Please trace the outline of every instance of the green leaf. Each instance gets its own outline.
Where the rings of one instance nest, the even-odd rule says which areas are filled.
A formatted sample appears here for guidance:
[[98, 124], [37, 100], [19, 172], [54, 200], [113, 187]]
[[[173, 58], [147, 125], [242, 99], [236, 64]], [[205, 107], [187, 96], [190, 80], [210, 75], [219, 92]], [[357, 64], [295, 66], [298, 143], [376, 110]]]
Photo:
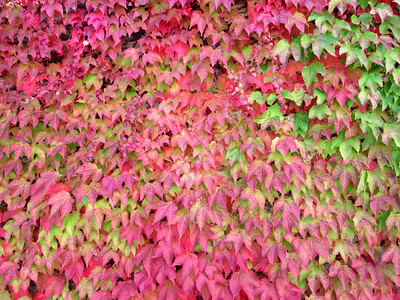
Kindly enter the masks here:
[[339, 149], [341, 154], [344, 159], [347, 159], [349, 156], [353, 148], [358, 152], [360, 151], [360, 141], [357, 139], [353, 137], [344, 141], [339, 145]]
[[394, 169], [396, 173], [396, 176], [399, 176], [400, 172], [400, 165], [399, 167], [400, 159], [400, 151], [396, 150], [391, 152], [392, 156], [392, 160]]
[[325, 14], [320, 14], [313, 12], [312, 12], [309, 17], [308, 20], [309, 22], [314, 20], [317, 27], [318, 28], [324, 32], [325, 32], [330, 28], [331, 28], [333, 23], [334, 23], [335, 18], [334, 18], [333, 14], [329, 14], [328, 12], [323, 13]]
[[83, 80], [83, 81], [86, 85], [89, 88], [95, 84], [93, 83], [96, 83], [98, 79], [98, 75], [96, 74], [89, 74], [88, 75], [87, 74]]
[[333, 11], [337, 6], [339, 6], [339, 10], [342, 12], [340, 7], [346, 5], [351, 5], [353, 4], [353, 0], [333, 0], [329, 1], [328, 11], [331, 15]]
[[377, 0], [370, 1], [372, 0], [358, 0], [357, 2], [360, 7], [361, 5], [361, 7], [363, 10], [366, 9], [366, 8], [371, 1], [372, 6], [373, 5], [375, 5], [376, 1]]
[[261, 116], [254, 121], [258, 124], [265, 124], [270, 122], [272, 120], [270, 119], [278, 118], [282, 121], [284, 118], [281, 112], [280, 111], [280, 107], [279, 103], [277, 103], [272, 106], [268, 107], [267, 111]]
[[349, 156], [351, 152], [352, 148], [352, 139], [348, 139], [340, 144], [339, 149], [341, 154], [343, 158], [343, 159], [347, 159]]
[[362, 86], [360, 87], [365, 86], [369, 87], [373, 92], [374, 90], [375, 92], [376, 88], [377, 83], [381, 88], [383, 84], [382, 79], [380, 75], [373, 72], [364, 72], [362, 76], [361, 76], [359, 80], [359, 85]]
[[270, 60], [269, 60], [265, 63], [260, 65], [260, 68], [264, 74], [268, 71], [269, 65]]
[[331, 32], [327, 32], [326, 34], [321, 34], [315, 37], [315, 38], [312, 44], [312, 48], [315, 55], [319, 58], [320, 58], [322, 51], [325, 50], [330, 54], [334, 56], [335, 56], [335, 45], [339, 44], [338, 40], [333, 36]]
[[302, 71], [302, 75], [307, 86], [311, 84], [313, 82], [318, 81], [317, 77], [316, 76], [317, 74], [321, 74], [324, 76], [326, 75], [326, 71], [322, 63], [318, 62], [314, 62], [309, 66], [304, 67]]
[[79, 215], [78, 217], [77, 211], [72, 211], [71, 213], [64, 217], [62, 221], [62, 225], [70, 235], [74, 235], [73, 234], [76, 228], [77, 221], [79, 220]]
[[352, 64], [357, 60], [359, 60], [361, 65], [363, 66], [365, 64], [366, 60], [367, 59], [365, 54], [362, 50], [362, 49], [358, 47], [354, 47], [353, 43], [347, 42], [342, 46], [340, 47], [339, 51], [339, 55], [346, 54], [346, 67]]
[[238, 160], [240, 156], [240, 152], [239, 148], [235, 148], [232, 150], [227, 152], [226, 157], [226, 159], [230, 161], [231, 163], [232, 164]]
[[124, 60], [123, 61], [121, 64], [121, 66], [125, 66], [126, 67], [130, 66], [132, 62], [131, 63], [131, 58], [128, 58]]
[[295, 115], [294, 116], [295, 133], [307, 132], [309, 125], [309, 118], [307, 114], [299, 113]]
[[280, 111], [280, 107], [279, 102], [268, 108], [269, 116], [271, 119], [278, 118], [281, 120], [285, 119]]
[[312, 40], [309, 35], [303, 35], [301, 38], [301, 44], [305, 51], [312, 43]]
[[253, 52], [253, 48], [252, 45], [245, 45], [241, 50], [242, 53], [246, 61], [249, 60], [250, 57]]
[[280, 60], [282, 64], [286, 65], [290, 52], [289, 53], [290, 46], [288, 41], [286, 40], [280, 40], [274, 48], [274, 55], [279, 57]]
[[323, 104], [319, 106], [315, 105], [310, 109], [309, 114], [309, 118], [312, 119], [316, 117], [317, 118], [321, 120], [326, 116], [330, 116], [332, 114], [331, 111], [327, 105]]
[[398, 86], [400, 85], [400, 68], [398, 67], [394, 69], [393, 69], [392, 73], [395, 84]]
[[385, 229], [386, 229], [387, 226], [386, 221], [388, 217], [393, 211], [394, 210], [386, 210], [388, 211], [383, 210], [379, 212], [377, 216], [378, 226], [379, 224], [379, 230], [381, 231]]
[[278, 96], [275, 94], [270, 94], [267, 98], [267, 103], [268, 105], [272, 105], [274, 103]]
[[261, 104], [265, 103], [267, 98], [265, 94], [264, 96], [260, 91], [253, 91], [249, 98], [248, 97], [249, 102], [254, 101], [255, 101], [260, 104]]
[[317, 88], [315, 88], [314, 91], [314, 96], [318, 97], [317, 98], [317, 104], [320, 105], [327, 99], [327, 94], [323, 91]]
[[386, 71], [387, 73], [391, 71], [396, 63], [400, 63], [400, 52], [399, 48], [393, 47], [392, 47], [390, 51], [384, 56], [385, 60], [385, 65]]
[[333, 140], [330, 148], [332, 149], [336, 149], [343, 143], [345, 135], [344, 130], [342, 130], [340, 134], [334, 139]]

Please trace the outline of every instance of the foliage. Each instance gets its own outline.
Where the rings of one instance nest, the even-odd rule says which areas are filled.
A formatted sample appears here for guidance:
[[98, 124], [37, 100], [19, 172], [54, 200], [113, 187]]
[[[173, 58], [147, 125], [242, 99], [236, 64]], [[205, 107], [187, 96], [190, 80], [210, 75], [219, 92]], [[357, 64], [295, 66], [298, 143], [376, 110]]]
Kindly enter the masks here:
[[193, 299], [315, 299], [324, 297], [346, 299], [394, 298], [400, 286], [399, 210], [400, 188], [400, 65], [400, 1], [310, 0], [214, 0], [54, 1], [0, 0], [1, 107], [0, 112], [0, 294], [2, 299]]

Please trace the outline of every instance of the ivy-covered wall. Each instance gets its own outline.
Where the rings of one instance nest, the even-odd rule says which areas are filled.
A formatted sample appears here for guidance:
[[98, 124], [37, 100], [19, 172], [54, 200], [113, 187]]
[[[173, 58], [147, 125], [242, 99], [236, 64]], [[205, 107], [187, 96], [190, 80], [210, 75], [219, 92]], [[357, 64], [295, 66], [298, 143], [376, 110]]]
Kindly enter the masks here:
[[400, 249], [399, 245], [400, 155], [400, 1], [310, 0], [158, 0], [110, 1], [0, 0], [0, 299], [393, 299], [400, 296]]

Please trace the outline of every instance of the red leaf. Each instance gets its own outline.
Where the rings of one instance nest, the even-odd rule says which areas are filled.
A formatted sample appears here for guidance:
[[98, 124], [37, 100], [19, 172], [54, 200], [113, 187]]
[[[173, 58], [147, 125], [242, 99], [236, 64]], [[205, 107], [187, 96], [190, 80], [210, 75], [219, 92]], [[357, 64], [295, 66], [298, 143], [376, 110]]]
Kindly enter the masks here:
[[74, 200], [67, 191], [60, 191], [56, 193], [51, 195], [47, 201], [47, 205], [51, 205], [51, 213], [49, 217], [50, 218], [56, 214], [58, 211], [60, 214], [60, 218], [62, 218], [67, 215], [72, 211], [72, 205], [74, 201]]
[[92, 175], [92, 181], [98, 181], [103, 175], [103, 171], [100, 169], [98, 169], [97, 165], [93, 163], [85, 163], [76, 170], [76, 173], [84, 175], [82, 177], [82, 181], [85, 182], [88, 178], [88, 177]]
[[203, 61], [207, 56], [209, 59], [212, 67], [219, 61], [217, 60], [222, 60], [224, 59], [222, 55], [222, 53], [220, 49], [214, 49], [210, 46], [203, 46], [200, 51], [199, 57], [200, 61]]
[[155, 183], [148, 183], [143, 186], [140, 191], [140, 199], [143, 200], [145, 196], [151, 203], [154, 199], [155, 194], [161, 198], [163, 198], [163, 189], [162, 185], [158, 182], [153, 182]]
[[246, 187], [242, 193], [241, 198], [243, 200], [248, 200], [249, 206], [249, 211], [250, 211], [254, 210], [259, 204], [260, 210], [264, 210], [265, 204], [265, 197], [260, 190], [256, 189], [258, 190], [253, 191], [250, 187]]
[[31, 183], [27, 181], [19, 179], [14, 179], [8, 186], [8, 187], [11, 191], [10, 197], [14, 197], [21, 196], [21, 199], [24, 200], [28, 197], [29, 191], [31, 187]]
[[225, 242], [233, 242], [234, 244], [235, 253], [237, 254], [244, 243], [246, 246], [246, 247], [250, 249], [251, 247], [251, 238], [246, 232], [237, 230], [238, 229], [233, 229], [235, 230], [230, 231], [226, 237], [225, 240]]
[[231, 9], [231, 0], [215, 0], [215, 6], [217, 9], [222, 2], [227, 9], [229, 12]]
[[193, 271], [196, 276], [198, 272], [198, 256], [194, 254], [187, 251], [186, 252], [179, 254], [176, 258], [172, 267], [182, 265], [182, 267], [183, 277], [185, 277], [190, 274], [189, 273]]
[[4, 176], [7, 177], [10, 172], [13, 171], [19, 176], [22, 170], [22, 163], [20, 159], [12, 159], [3, 165], [1, 171], [4, 171]]
[[249, 167], [248, 176], [249, 178], [255, 175], [258, 180], [262, 183], [264, 182], [264, 179], [267, 174], [267, 179], [270, 183], [273, 177], [273, 170], [270, 164], [266, 163], [265, 161], [259, 160], [253, 160], [250, 165]]
[[[166, 54], [171, 58], [174, 60], [178, 60], [188, 52], [189, 48], [190, 47], [186, 44], [180, 41], [177, 42], [177, 43], [165, 49]], [[175, 55], [173, 54], [176, 53]]]
[[178, 299], [178, 290], [174, 283], [171, 280], [167, 279], [164, 284], [160, 287], [158, 297], [159, 295], [159, 299]]
[[373, 213], [376, 215], [381, 211], [390, 209], [390, 205], [389, 207], [388, 204], [392, 204], [394, 207], [398, 207], [397, 203], [395, 199], [392, 195], [386, 194], [387, 195], [375, 196], [370, 198], [370, 207]]
[[18, 278], [18, 272], [19, 268], [18, 264], [14, 264], [13, 262], [8, 261], [4, 261], [0, 266], [0, 276], [4, 277], [3, 278], [2, 281], [2, 285], [5, 286], [12, 280], [17, 280]]
[[99, 290], [101, 291], [94, 292], [90, 298], [90, 300], [111, 300], [113, 297], [110, 292], [106, 292]]
[[137, 286], [133, 280], [125, 280], [127, 281], [122, 281], [118, 282], [116, 286], [114, 287], [112, 292], [112, 296], [114, 299], [127, 300], [134, 296], [138, 296]]
[[78, 187], [76, 196], [79, 201], [82, 201], [83, 197], [86, 197], [89, 203], [94, 207], [98, 195], [103, 195], [104, 193], [99, 183], [90, 183], [89, 185], [83, 184]]
[[54, 186], [58, 180], [61, 176], [57, 171], [46, 171], [41, 174], [41, 176], [34, 185], [31, 190], [31, 196], [35, 197], [34, 202], [35, 205], [37, 201], [43, 201], [42, 196], [44, 196], [52, 186]]
[[54, 294], [58, 296], [58, 298], [61, 294], [64, 286], [65, 280], [60, 276], [47, 276], [46, 280], [44, 282], [45, 298], [48, 299]]
[[156, 210], [154, 220], [152, 224], [154, 224], [158, 222], [166, 216], [168, 220], [168, 224], [172, 224], [171, 223], [175, 216], [176, 210], [177, 212], [178, 207], [175, 203], [171, 202], [158, 202], [158, 203], [151, 205], [151, 208]]
[[143, 264], [144, 268], [149, 276], [151, 276], [152, 272], [153, 262], [154, 261], [153, 257], [155, 252], [154, 250], [154, 246], [148, 242], [149, 243], [144, 244], [137, 252], [135, 259], [136, 265], [139, 266], [143, 261]]
[[250, 300], [254, 297], [254, 289], [259, 287], [259, 283], [257, 279], [253, 273], [244, 271], [245, 270], [240, 270], [237, 272], [233, 273], [233, 274], [229, 282], [230, 291], [232, 292], [233, 296], [234, 299], [242, 289], [247, 295]]
[[400, 247], [396, 245], [392, 245], [383, 253], [382, 258], [382, 262], [387, 262], [391, 261], [393, 263], [395, 271], [398, 276], [400, 275]]
[[356, 276], [353, 270], [349, 266], [341, 264], [338, 260], [331, 265], [329, 273], [329, 277], [335, 277], [335, 276], [339, 277], [344, 289], [346, 289], [346, 287], [349, 281], [352, 280], [352, 282], [356, 282]]
[[112, 197], [112, 196], [117, 188], [117, 179], [110, 176], [106, 176], [102, 179], [101, 184], [102, 186], [107, 195], [107, 196]]
[[287, 136], [280, 138], [278, 137], [273, 140], [271, 146], [272, 151], [276, 151], [274, 150], [276, 149], [285, 157], [287, 153], [287, 150], [290, 149], [294, 152], [295, 152], [298, 150], [297, 146], [295, 142], [295, 138], [292, 136]]
[[191, 20], [189, 29], [196, 25], [199, 30], [201, 35], [202, 35], [206, 27], [207, 22], [205, 21], [204, 16], [206, 16], [198, 11], [194, 11], [191, 16], [190, 19]]

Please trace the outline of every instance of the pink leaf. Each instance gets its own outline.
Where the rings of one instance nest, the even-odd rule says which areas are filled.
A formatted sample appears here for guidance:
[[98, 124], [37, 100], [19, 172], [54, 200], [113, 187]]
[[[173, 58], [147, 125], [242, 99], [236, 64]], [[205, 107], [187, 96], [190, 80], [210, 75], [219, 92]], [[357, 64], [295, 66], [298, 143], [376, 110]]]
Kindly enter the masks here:
[[171, 223], [175, 216], [176, 210], [177, 212], [178, 207], [175, 203], [171, 202], [160, 202], [156, 204], [154, 204], [150, 207], [156, 210], [156, 211], [153, 223], [154, 224], [158, 222], [166, 216], [168, 220], [168, 224], [172, 224]]

